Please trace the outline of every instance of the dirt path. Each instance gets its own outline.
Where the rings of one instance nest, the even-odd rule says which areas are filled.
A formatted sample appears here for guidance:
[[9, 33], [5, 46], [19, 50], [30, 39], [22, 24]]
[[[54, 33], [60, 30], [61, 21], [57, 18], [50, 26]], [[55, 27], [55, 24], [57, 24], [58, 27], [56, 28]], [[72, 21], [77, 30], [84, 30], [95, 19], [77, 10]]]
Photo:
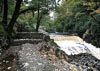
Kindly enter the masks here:
[[[47, 55], [42, 55], [39, 50], [42, 45], [41, 44], [41, 43], [37, 45], [35, 44], [31, 44], [27, 43], [25, 44], [24, 44], [18, 47], [19, 46], [15, 47], [11, 47], [7, 53], [5, 54], [7, 54], [8, 52], [9, 56], [5, 58], [1, 61], [0, 62], [0, 71], [64, 71], [68, 70], [69, 71], [68, 64], [67, 62], [65, 66], [64, 65], [62, 62], [63, 61], [57, 60], [59, 61], [53, 60], [52, 59], [52, 58], [45, 56]], [[13, 52], [9, 52], [11, 51], [13, 50]], [[14, 55], [11, 54], [14, 53]]]
[[21, 46], [22, 50], [20, 50], [18, 56], [19, 54], [18, 64], [17, 71], [71, 71], [69, 70], [70, 68], [68, 67], [71, 67], [67, 65], [69, 65], [66, 61], [65, 64], [61, 62], [63, 61], [57, 60], [59, 61], [53, 60], [49, 57], [46, 57], [46, 55], [42, 55], [39, 50], [41, 45], [41, 44], [36, 45], [30, 44], [25, 44]]
[[54, 67], [56, 66], [50, 65], [48, 60], [43, 58], [40, 54], [39, 50], [38, 52], [39, 47], [37, 45], [29, 44], [26, 44], [22, 45], [22, 50], [20, 50], [18, 56], [19, 54], [19, 62], [18, 60], [19, 64], [18, 67], [18, 71], [52, 71], [56, 68]]

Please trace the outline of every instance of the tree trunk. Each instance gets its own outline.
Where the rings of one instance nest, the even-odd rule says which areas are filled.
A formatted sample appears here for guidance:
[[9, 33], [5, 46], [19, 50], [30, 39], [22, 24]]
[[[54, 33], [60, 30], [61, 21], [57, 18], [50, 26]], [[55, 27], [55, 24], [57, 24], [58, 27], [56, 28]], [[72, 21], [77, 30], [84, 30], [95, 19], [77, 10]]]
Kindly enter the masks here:
[[40, 25], [40, 24], [42, 17], [42, 16], [38, 19], [36, 27], [36, 31], [37, 33]]
[[4, 0], [4, 2], [3, 6], [4, 4], [3, 9], [3, 15], [2, 24], [4, 28], [5, 32], [6, 31], [7, 25], [7, 21], [8, 9], [8, 1], [6, 0]]
[[7, 25], [8, 21], [7, 23], [8, 10], [8, 1], [6, 0], [4, 0], [3, 5], [3, 14], [2, 25], [4, 29], [4, 34], [2, 38], [1, 44], [1, 48], [6, 49], [7, 45], [8, 47], [7, 42]]
[[13, 27], [15, 23], [17, 18], [18, 18], [21, 4], [22, 0], [16, 0], [16, 4], [14, 12], [12, 16], [12, 18], [9, 23], [8, 25], [7, 22], [8, 24], [7, 20], [8, 12], [7, 13], [8, 9], [8, 4], [7, 0], [4, 0], [4, 10], [2, 23], [3, 27], [5, 31], [4, 30], [5, 33], [2, 39], [1, 45], [2, 43], [1, 47], [4, 49], [8, 49], [10, 47], [11, 43], [12, 34], [13, 30]]
[[40, 25], [40, 24], [42, 17], [42, 12], [41, 15], [38, 8], [38, 12], [37, 21], [36, 27], [36, 31], [37, 33]]
[[[12, 39], [11, 41], [13, 30], [13, 28], [17, 18], [18, 18], [21, 5], [22, 0], [17, 0], [16, 3], [15, 9], [13, 15], [12, 14], [12, 19], [11, 19], [7, 28], [7, 36], [8, 42], [7, 42], [9, 46], [10, 46], [12, 42], [11, 43]], [[9, 48], [9, 47], [8, 46], [8, 48]]]
[[16, 0], [16, 4], [14, 12], [12, 16], [12, 18], [7, 28], [9, 34], [11, 35], [13, 31], [13, 27], [15, 23], [17, 18], [18, 18], [21, 5], [22, 0]]

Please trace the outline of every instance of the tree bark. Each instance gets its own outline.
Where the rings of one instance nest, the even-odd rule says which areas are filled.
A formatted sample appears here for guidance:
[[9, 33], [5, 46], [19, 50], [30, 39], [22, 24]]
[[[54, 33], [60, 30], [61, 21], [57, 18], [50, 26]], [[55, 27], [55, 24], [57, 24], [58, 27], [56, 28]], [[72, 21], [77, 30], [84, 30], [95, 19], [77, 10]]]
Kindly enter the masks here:
[[5, 31], [7, 27], [7, 22], [8, 10], [8, 1], [6, 0], [4, 0], [4, 2], [3, 6], [4, 4], [3, 8], [4, 6], [3, 11], [3, 15], [2, 24], [4, 28]]
[[8, 21], [7, 23], [8, 10], [8, 1], [6, 0], [4, 0], [3, 5], [3, 14], [2, 25], [4, 29], [4, 32], [1, 43], [1, 48], [6, 49], [7, 45], [7, 33], [6, 35], [7, 31], [7, 25]]
[[9, 25], [7, 21], [8, 11], [8, 1], [6, 0], [4, 0], [4, 10], [2, 24], [5, 31], [3, 32], [6, 34], [3, 35], [2, 42], [2, 46], [0, 46], [4, 49], [8, 49], [10, 47], [11, 43], [12, 34], [13, 30], [13, 27], [15, 23], [17, 18], [18, 18], [21, 4], [22, 0], [16, 0], [16, 4], [14, 12], [12, 16], [12, 18], [9, 23]]
[[7, 28], [8, 34], [10, 34], [11, 35], [13, 31], [13, 27], [15, 23], [17, 18], [18, 18], [21, 5], [22, 0], [16, 0], [16, 4], [14, 12], [12, 16], [12, 18], [10, 22], [9, 23], [8, 27]]
[[36, 26], [36, 31], [37, 33], [40, 25], [40, 24], [42, 17], [42, 13], [41, 11], [41, 15], [39, 10], [38, 8], [38, 13]]

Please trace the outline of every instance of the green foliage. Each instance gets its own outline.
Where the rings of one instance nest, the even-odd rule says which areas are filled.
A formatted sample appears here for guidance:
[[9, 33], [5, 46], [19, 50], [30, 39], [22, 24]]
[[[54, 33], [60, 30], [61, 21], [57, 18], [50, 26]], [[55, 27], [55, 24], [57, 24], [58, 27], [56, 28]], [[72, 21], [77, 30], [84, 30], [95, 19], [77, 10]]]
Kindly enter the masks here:
[[56, 17], [54, 21], [54, 24], [51, 26], [56, 26], [52, 29], [56, 29], [56, 32], [63, 32], [76, 33], [81, 37], [82, 37], [84, 33], [85, 33], [87, 29], [89, 29], [92, 31], [88, 33], [93, 35], [90, 36], [93, 37], [91, 40], [92, 43], [97, 46], [99, 44], [96, 42], [100, 42], [100, 39], [97, 37], [100, 36], [100, 19], [99, 21], [100, 15], [100, 10], [99, 5], [100, 7], [100, 1], [96, 1], [96, 2], [93, 0], [71, 0], [73, 1], [67, 0], [63, 0], [63, 4], [62, 2], [61, 6], [57, 7], [56, 12]]
[[[43, 18], [49, 15], [49, 11], [54, 10], [55, 6], [55, 0], [31, 0], [33, 1], [28, 3], [30, 4], [28, 6], [22, 5], [21, 10], [27, 9], [28, 8], [32, 8], [32, 7], [36, 8], [35, 12], [34, 10], [31, 10], [24, 14], [20, 15], [20, 16], [17, 21], [19, 25], [18, 29], [20, 26], [23, 26], [23, 29], [20, 31], [34, 31], [36, 27], [35, 27], [37, 23], [38, 19], [38, 12], [37, 12], [39, 8], [39, 17], [42, 16], [42, 18]], [[46, 17], [45, 20], [41, 19], [40, 21], [41, 25], [43, 23], [41, 22], [46, 23]], [[50, 24], [49, 23], [49, 25], [50, 25]], [[17, 24], [17, 26], [18, 26], [18, 25]]]
[[34, 31], [35, 27], [35, 22], [37, 21], [33, 18], [36, 18], [32, 16], [34, 15], [30, 12], [31, 13], [28, 13], [20, 15], [18, 19], [17, 18], [16, 28], [17, 26], [17, 31], [20, 32], [25, 32], [25, 31], [29, 32], [30, 30], [30, 32]]
[[55, 27], [54, 23], [50, 18], [49, 16], [45, 16], [42, 18], [42, 22], [41, 25], [42, 29], [46, 30], [48, 32], [52, 32], [56, 29], [54, 29]]
[[[57, 24], [56, 28], [59, 33], [59, 29], [62, 29], [62, 32], [70, 32], [71, 34], [71, 32], [75, 33], [73, 32], [78, 33], [83, 33], [92, 26], [94, 32], [94, 28], [97, 29], [97, 28], [92, 25], [96, 23], [93, 19], [92, 19], [90, 15], [85, 12], [87, 9], [93, 9], [95, 7], [93, 3], [92, 5], [93, 0], [91, 3], [91, 1], [87, 2], [84, 0], [85, 1], [81, 0], [74, 0], [72, 1], [68, 0], [64, 0], [62, 4], [57, 10], [57, 17], [55, 23]], [[99, 21], [98, 17], [100, 17], [98, 13], [97, 16], [95, 16]], [[86, 3], [88, 5], [82, 5]]]

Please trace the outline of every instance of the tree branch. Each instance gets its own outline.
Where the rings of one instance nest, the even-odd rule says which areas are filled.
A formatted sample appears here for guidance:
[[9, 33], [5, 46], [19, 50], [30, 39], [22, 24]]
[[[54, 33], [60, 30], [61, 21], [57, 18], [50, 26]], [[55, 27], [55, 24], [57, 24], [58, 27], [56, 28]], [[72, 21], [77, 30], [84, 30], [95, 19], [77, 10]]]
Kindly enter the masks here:
[[25, 13], [26, 12], [32, 10], [36, 11], [38, 9], [34, 7], [30, 7], [26, 9], [19, 12], [19, 14]]
[[100, 23], [100, 21], [98, 20], [91, 14], [91, 16], [99, 25]]

